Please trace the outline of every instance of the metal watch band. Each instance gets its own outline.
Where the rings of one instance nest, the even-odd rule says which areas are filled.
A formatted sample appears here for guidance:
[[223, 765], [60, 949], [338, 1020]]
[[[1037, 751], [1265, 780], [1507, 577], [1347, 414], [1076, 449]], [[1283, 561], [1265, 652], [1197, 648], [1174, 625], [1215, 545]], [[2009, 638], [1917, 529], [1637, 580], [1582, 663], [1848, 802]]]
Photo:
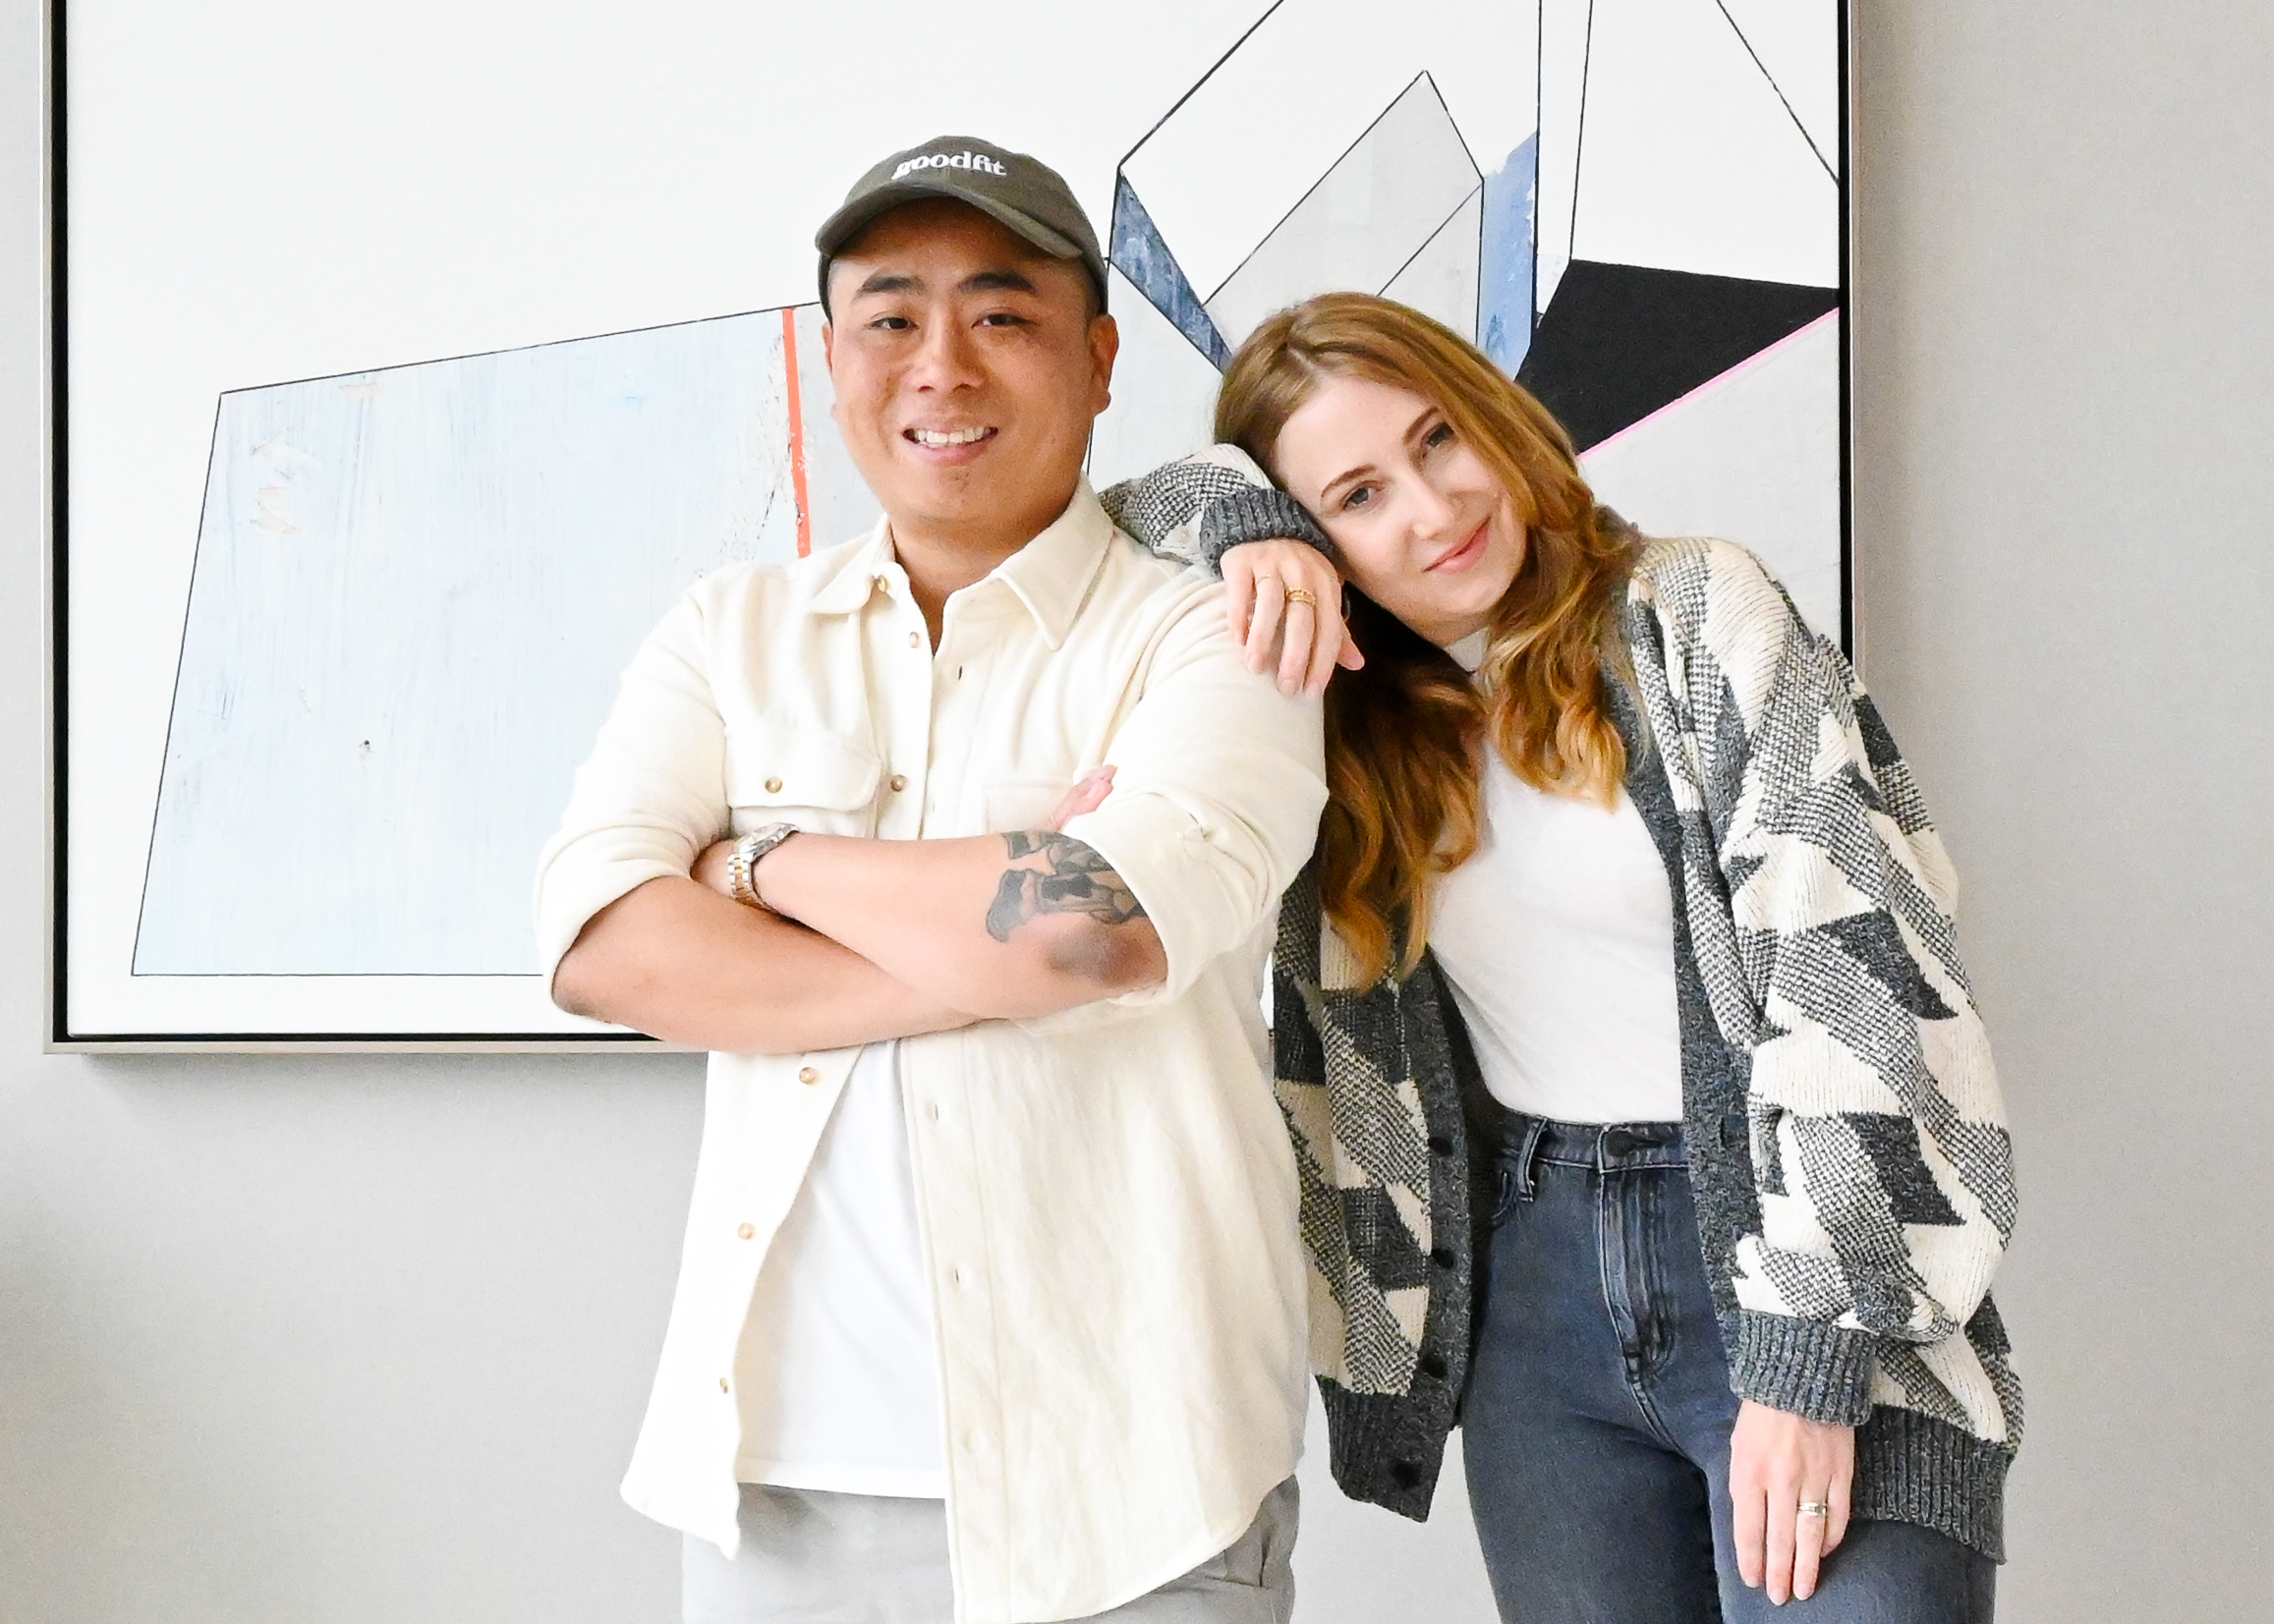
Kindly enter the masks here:
[[755, 885], [755, 867], [760, 860], [799, 830], [795, 825], [785, 822], [774, 822], [760, 827], [738, 838], [730, 853], [728, 863], [729, 887], [733, 900], [748, 906], [775, 913], [760, 896]]

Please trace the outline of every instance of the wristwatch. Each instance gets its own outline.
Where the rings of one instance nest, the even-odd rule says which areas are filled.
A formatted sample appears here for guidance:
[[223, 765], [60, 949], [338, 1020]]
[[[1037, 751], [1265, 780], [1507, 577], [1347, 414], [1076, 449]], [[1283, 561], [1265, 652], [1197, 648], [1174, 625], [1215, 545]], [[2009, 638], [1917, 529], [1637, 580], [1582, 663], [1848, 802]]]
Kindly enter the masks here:
[[799, 831], [795, 825], [787, 822], [773, 822], [760, 827], [738, 838], [733, 845], [728, 861], [728, 873], [730, 893], [736, 902], [769, 912], [776, 912], [758, 894], [755, 884], [755, 866], [765, 856]]

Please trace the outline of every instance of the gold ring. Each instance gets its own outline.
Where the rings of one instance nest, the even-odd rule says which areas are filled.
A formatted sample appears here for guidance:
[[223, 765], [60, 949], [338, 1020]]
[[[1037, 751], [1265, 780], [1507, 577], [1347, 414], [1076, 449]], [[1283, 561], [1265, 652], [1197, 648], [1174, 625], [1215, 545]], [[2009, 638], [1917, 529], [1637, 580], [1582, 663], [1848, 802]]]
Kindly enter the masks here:
[[1307, 589], [1298, 588], [1286, 588], [1283, 594], [1285, 602], [1305, 604], [1316, 608], [1317, 600], [1313, 593]]

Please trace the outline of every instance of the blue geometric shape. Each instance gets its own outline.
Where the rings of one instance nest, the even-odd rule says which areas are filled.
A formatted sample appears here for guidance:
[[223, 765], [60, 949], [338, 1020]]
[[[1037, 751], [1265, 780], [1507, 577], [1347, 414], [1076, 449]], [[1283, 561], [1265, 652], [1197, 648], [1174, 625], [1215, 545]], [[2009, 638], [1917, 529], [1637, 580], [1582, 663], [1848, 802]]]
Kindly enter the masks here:
[[1537, 193], [1537, 136], [1533, 136], [1513, 149], [1500, 168], [1485, 178], [1478, 319], [1479, 347], [1511, 378], [1520, 370], [1533, 335], [1535, 256], [1534, 220]]
[[1125, 177], [1117, 179], [1109, 259], [1183, 335], [1221, 370], [1229, 364], [1230, 350]]

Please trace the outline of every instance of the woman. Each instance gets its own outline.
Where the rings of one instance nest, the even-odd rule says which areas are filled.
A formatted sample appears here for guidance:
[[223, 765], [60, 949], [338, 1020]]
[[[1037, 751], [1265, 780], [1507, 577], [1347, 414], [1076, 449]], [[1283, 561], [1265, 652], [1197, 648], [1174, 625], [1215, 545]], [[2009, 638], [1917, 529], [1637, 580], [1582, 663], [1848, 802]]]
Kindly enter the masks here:
[[[1842, 655], [1805, 627], [1757, 559], [1723, 541], [1646, 540], [1592, 499], [1560, 425], [1473, 347], [1417, 311], [1366, 295], [1327, 295], [1273, 317], [1241, 346], [1225, 376], [1215, 425], [1296, 500], [1225, 483], [1222, 451], [1117, 493], [1122, 520], [1157, 544], [1187, 490], [1217, 552], [1250, 537], [1306, 534], [1341, 566], [1358, 666], [1327, 685], [1330, 804], [1314, 865], [1283, 903], [1275, 983], [1277, 1076], [1296, 1141], [1336, 1474], [1347, 1492], [1422, 1517], [1455, 1414], [1486, 1562], [1505, 1619], [1686, 1623], [1758, 1618], [1790, 1597], [1823, 1620], [1986, 1621], [2020, 1405], [1988, 1285], [2014, 1219], [2010, 1149], [1992, 1065], [1954, 947], [1953, 874], [1897, 749]], [[1284, 686], [1329, 675], [1336, 640], [1327, 560], [1294, 540], [1233, 545], [1222, 561], [1258, 665], [1285, 613]]]

